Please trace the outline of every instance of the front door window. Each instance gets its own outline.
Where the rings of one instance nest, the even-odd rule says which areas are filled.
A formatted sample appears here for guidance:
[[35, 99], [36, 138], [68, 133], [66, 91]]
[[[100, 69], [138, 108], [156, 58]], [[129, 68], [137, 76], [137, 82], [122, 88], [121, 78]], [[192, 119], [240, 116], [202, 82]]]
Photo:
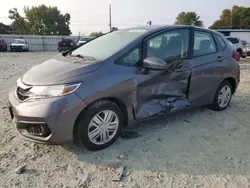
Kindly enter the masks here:
[[189, 37], [189, 29], [177, 29], [179, 30], [175, 30], [167, 31], [152, 38], [147, 41], [147, 48], [146, 57], [157, 57], [162, 59], [167, 62], [178, 59], [183, 59], [187, 57], [188, 57]]

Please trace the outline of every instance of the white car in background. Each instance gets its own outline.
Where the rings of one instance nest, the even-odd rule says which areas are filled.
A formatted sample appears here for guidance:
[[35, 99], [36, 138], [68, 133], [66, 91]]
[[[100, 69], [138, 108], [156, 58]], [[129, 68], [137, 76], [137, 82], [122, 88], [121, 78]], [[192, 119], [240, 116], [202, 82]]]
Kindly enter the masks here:
[[244, 58], [246, 57], [243, 53], [244, 48], [242, 40], [239, 38], [238, 37], [226, 36], [225, 38], [230, 42], [235, 50], [239, 53], [240, 57]]
[[93, 38], [94, 37], [85, 36], [83, 37], [82, 37], [78, 40], [77, 44], [78, 46], [85, 43]]
[[29, 46], [27, 42], [25, 41], [27, 40], [21, 39], [15, 39], [11, 42], [10, 43], [10, 50], [11, 52], [16, 51], [25, 51], [25, 52], [29, 51]]

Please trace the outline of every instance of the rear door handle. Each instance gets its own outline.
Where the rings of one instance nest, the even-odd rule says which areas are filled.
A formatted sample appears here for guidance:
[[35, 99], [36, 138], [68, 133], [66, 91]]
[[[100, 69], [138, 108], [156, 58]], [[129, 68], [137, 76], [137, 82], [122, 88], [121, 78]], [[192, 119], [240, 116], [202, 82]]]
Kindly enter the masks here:
[[217, 59], [217, 61], [222, 61], [223, 59], [223, 57], [222, 56], [218, 56]]

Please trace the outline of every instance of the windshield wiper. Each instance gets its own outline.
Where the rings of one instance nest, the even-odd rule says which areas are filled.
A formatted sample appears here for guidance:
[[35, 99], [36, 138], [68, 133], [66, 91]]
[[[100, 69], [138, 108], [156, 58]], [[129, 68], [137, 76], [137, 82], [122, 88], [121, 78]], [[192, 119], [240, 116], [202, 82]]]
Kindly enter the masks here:
[[96, 60], [94, 57], [90, 56], [84, 56], [80, 54], [75, 54], [77, 55], [69, 55], [70, 57], [74, 57], [81, 58], [85, 60], [97, 61]]

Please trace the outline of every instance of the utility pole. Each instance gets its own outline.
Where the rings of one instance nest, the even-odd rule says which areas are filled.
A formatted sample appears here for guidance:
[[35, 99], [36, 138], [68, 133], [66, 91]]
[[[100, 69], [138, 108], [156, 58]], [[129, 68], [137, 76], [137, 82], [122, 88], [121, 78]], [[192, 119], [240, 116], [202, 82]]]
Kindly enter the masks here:
[[109, 20], [110, 32], [112, 30], [111, 19], [111, 5], [109, 5]]
[[233, 11], [231, 9], [231, 16], [230, 25], [230, 29], [232, 29], [233, 16]]

